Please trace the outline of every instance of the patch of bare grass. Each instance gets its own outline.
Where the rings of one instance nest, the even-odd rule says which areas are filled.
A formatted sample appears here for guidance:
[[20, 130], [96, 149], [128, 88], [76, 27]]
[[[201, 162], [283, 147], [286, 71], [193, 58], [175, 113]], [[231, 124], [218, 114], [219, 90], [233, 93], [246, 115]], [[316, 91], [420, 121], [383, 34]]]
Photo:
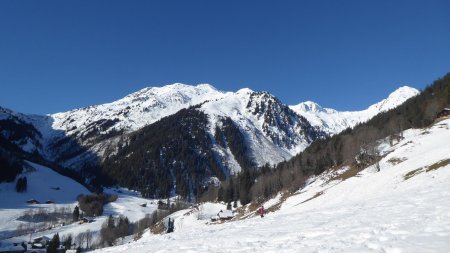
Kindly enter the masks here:
[[419, 168], [415, 170], [411, 171], [404, 175], [404, 179], [407, 180], [423, 172], [428, 172], [433, 171], [446, 166], [450, 164], [450, 159], [443, 159], [445, 160], [441, 160], [431, 165]]
[[394, 165], [396, 165], [407, 160], [406, 158], [402, 157], [403, 158], [394, 157], [390, 159], [389, 158], [388, 162]]
[[423, 172], [424, 171], [423, 168], [421, 168], [411, 171], [404, 175], [404, 180], [407, 180]]
[[450, 164], [450, 159], [444, 159], [446, 160], [442, 160], [431, 165], [426, 168], [426, 172], [427, 172], [439, 169], [440, 168], [444, 167]]
[[344, 181], [348, 179], [357, 175], [361, 170], [356, 167], [358, 166], [349, 166], [347, 170], [340, 174], [330, 179], [328, 182], [335, 180], [339, 180]]

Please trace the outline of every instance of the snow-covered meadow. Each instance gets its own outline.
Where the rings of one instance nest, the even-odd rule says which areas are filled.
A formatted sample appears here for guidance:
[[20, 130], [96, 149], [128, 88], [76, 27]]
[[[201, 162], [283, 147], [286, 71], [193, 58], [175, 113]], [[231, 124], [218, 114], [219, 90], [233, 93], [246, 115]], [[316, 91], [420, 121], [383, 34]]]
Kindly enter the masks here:
[[[62, 225], [60, 221], [53, 224], [51, 229], [48, 229], [49, 224], [42, 222], [31, 222], [33, 234], [18, 235], [18, 228], [22, 225], [28, 224], [20, 218], [31, 211], [30, 210], [37, 212], [44, 210], [49, 213], [64, 210], [71, 217], [75, 206], [77, 205], [77, 196], [81, 194], [89, 194], [90, 192], [85, 187], [69, 178], [63, 176], [48, 168], [38, 164], [32, 163], [28, 163], [31, 167], [25, 171], [21, 176], [26, 176], [28, 183], [27, 191], [23, 193], [17, 193], [15, 190], [15, 183], [4, 183], [0, 184], [0, 247], [16, 242], [29, 241], [30, 237], [34, 238], [42, 236], [52, 237], [56, 232], [62, 237], [70, 234], [73, 236], [89, 231], [93, 233], [94, 237], [94, 243], [98, 238], [98, 232], [109, 215], [116, 217], [123, 215], [127, 217], [130, 222], [135, 222], [150, 214], [157, 209], [157, 201], [141, 198], [139, 193], [120, 188], [116, 189], [106, 189], [105, 192], [109, 194], [118, 194], [117, 200], [104, 206], [104, 212], [102, 216], [98, 217], [94, 217], [92, 223], [79, 224], [78, 222]], [[35, 199], [42, 204], [30, 204], [26, 203], [29, 199]], [[53, 201], [55, 204], [43, 204], [49, 200]]]

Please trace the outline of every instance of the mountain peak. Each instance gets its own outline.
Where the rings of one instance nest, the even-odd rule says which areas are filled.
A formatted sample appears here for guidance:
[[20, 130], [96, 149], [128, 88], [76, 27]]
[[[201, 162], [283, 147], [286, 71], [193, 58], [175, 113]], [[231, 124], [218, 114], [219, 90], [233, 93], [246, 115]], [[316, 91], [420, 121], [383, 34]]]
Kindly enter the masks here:
[[240, 94], [249, 94], [255, 92], [249, 88], [243, 88], [239, 90], [235, 93]]
[[124, 98], [130, 97], [132, 98], [150, 95], [159, 95], [157, 96], [171, 94], [178, 92], [183, 93], [194, 93], [198, 94], [202, 93], [215, 92], [213, 93], [220, 92], [216, 88], [209, 84], [205, 84], [191, 85], [180, 83], [171, 84], [159, 87], [147, 87], [135, 92], [128, 95]]
[[397, 89], [389, 95], [387, 99], [389, 100], [392, 99], [399, 99], [397, 98], [405, 99], [405, 100], [415, 96], [419, 94], [420, 92], [420, 91], [412, 87], [407, 86], [403, 86]]
[[305, 111], [309, 111], [316, 112], [323, 111], [323, 108], [318, 104], [312, 101], [306, 101], [294, 106], [299, 108]]
[[415, 96], [419, 94], [420, 93], [417, 89], [407, 86], [403, 86], [390, 93], [387, 98], [369, 107], [368, 110], [375, 110], [381, 112], [383, 112], [394, 108], [403, 103], [410, 98]]
[[323, 108], [315, 102], [309, 101], [304, 102], [289, 107], [298, 114], [305, 117], [312, 125], [320, 128], [330, 134], [335, 134], [349, 127], [352, 127], [359, 123], [365, 122], [379, 113], [392, 109], [400, 105], [410, 98], [420, 94], [417, 89], [406, 86], [402, 86], [391, 93], [388, 97], [364, 110], [360, 111], [354, 111], [340, 112], [333, 109]]

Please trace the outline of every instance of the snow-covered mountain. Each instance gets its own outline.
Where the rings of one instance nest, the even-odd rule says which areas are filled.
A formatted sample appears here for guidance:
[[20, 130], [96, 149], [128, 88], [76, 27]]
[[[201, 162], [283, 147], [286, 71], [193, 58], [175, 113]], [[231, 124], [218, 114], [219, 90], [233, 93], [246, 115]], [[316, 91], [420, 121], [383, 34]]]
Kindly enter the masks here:
[[338, 133], [350, 127], [351, 128], [355, 126], [356, 124], [364, 122], [370, 119], [379, 113], [387, 111], [396, 107], [403, 103], [410, 98], [419, 94], [419, 90], [407, 86], [403, 86], [394, 91], [385, 99], [361, 111], [339, 111], [329, 108], [324, 108], [314, 102], [310, 101], [303, 102], [296, 105], [290, 106], [290, 108], [300, 115], [306, 118], [312, 125], [317, 127], [331, 135]]
[[[171, 172], [162, 176], [167, 180], [180, 171], [186, 174], [187, 165], [197, 167], [202, 163], [203, 172], [189, 172], [193, 176], [202, 175], [193, 181], [185, 176], [181, 176], [187, 185], [201, 184], [209, 177], [223, 177], [240, 171], [244, 168], [273, 164], [289, 159], [307, 147], [315, 140], [340, 131], [355, 124], [369, 119], [380, 112], [395, 107], [419, 92], [411, 88], [402, 87], [384, 100], [361, 112], [340, 112], [330, 109], [324, 109], [309, 101], [293, 107], [288, 107], [275, 97], [267, 92], [256, 92], [249, 89], [242, 89], [236, 92], [222, 92], [207, 84], [193, 85], [175, 84], [161, 87], [146, 88], [113, 102], [45, 116], [35, 115], [27, 115], [1, 108], [0, 115], [1, 137], [29, 154], [39, 154], [46, 159], [68, 168], [81, 172], [86, 179], [90, 180], [94, 177], [92, 168], [102, 167], [105, 162], [116, 169], [108, 175], [114, 179], [133, 164], [136, 176], [140, 173], [137, 169], [151, 166], [156, 176], [158, 168], [164, 168]], [[146, 140], [158, 146], [150, 147], [138, 142], [150, 135], [159, 137]], [[167, 156], [148, 156], [143, 160], [146, 151]], [[175, 133], [169, 124], [179, 125]], [[179, 113], [183, 109], [189, 108], [186, 112]], [[133, 161], [126, 159], [133, 156]], [[183, 147], [189, 144], [189, 149]]]
[[[217, 178], [223, 180], [231, 174], [235, 174], [245, 169], [251, 169], [267, 164], [274, 164], [288, 159], [317, 139], [325, 137], [324, 133], [310, 125], [306, 119], [298, 115], [276, 98], [268, 93], [264, 92], [255, 92], [248, 89], [243, 89], [236, 92], [226, 92], [220, 97], [183, 110], [164, 118], [133, 133], [123, 136], [118, 142], [117, 151], [111, 149], [104, 153], [103, 172], [119, 184], [130, 188], [135, 187], [137, 179], [143, 187], [142, 191], [151, 196], [159, 188], [165, 188], [164, 195], [168, 191], [167, 186], [174, 187], [181, 196], [194, 193], [211, 182], [216, 182]], [[142, 173], [146, 173], [146, 177], [142, 179]], [[141, 172], [141, 168], [145, 168], [145, 172]], [[177, 178], [175, 183], [173, 177]]]
[[[57, 161], [66, 166], [75, 168], [85, 161], [91, 161], [103, 156], [104, 152], [116, 148], [118, 139], [125, 134], [138, 130], [180, 110], [198, 104], [203, 104], [200, 110], [209, 116], [211, 128], [210, 134], [214, 136], [217, 123], [220, 129], [220, 119], [230, 117], [244, 134], [249, 145], [256, 164], [261, 165], [268, 163], [272, 164], [288, 159], [303, 149], [316, 138], [325, 136], [324, 134], [311, 127], [307, 120], [297, 115], [275, 97], [265, 92], [255, 92], [248, 89], [243, 89], [236, 92], [222, 92], [207, 84], [202, 84], [195, 86], [180, 84], [173, 84], [161, 87], [146, 88], [111, 103], [87, 107], [65, 112], [44, 116], [20, 114], [4, 108], [1, 114], [4, 119], [14, 119], [23, 123], [32, 125], [40, 136], [18, 140], [25, 151], [30, 152], [37, 151], [48, 159]], [[233, 158], [229, 151], [222, 150], [232, 162]], [[261, 153], [271, 154], [262, 157]]]
[[[209, 116], [211, 134], [215, 137], [217, 129], [223, 128], [223, 118], [230, 118], [244, 135], [250, 151], [250, 155], [257, 166], [261, 166], [267, 163], [274, 164], [290, 158], [305, 148], [315, 139], [325, 137], [325, 134], [310, 125], [309, 121], [295, 113], [274, 96], [266, 92], [255, 92], [249, 89], [241, 89], [235, 93], [231, 92], [225, 93], [223, 97], [204, 103], [199, 109]], [[229, 148], [220, 149], [219, 145], [215, 145], [219, 152], [231, 158], [231, 164], [235, 164]]]
[[65, 112], [48, 115], [52, 118], [51, 128], [65, 135], [50, 136], [49, 147], [53, 152], [46, 157], [57, 157], [59, 162], [68, 167], [76, 168], [87, 162], [96, 162], [99, 158], [102, 159], [105, 152], [114, 152], [117, 148], [117, 143], [122, 136], [142, 128], [179, 111], [181, 109], [223, 96], [222, 92], [207, 84], [200, 84], [195, 86], [176, 83], [168, 86], [146, 88], [113, 102], [105, 104], [86, 107]]
[[[251, 151], [251, 155], [255, 163], [260, 166], [266, 163], [274, 164], [288, 159], [308, 146], [314, 139], [323, 137], [327, 134], [334, 134], [359, 123], [366, 121], [379, 113], [393, 108], [399, 105], [409, 98], [418, 94], [418, 90], [403, 86], [391, 94], [387, 98], [363, 111], [351, 112], [339, 112], [333, 109], [323, 108], [312, 102], [305, 102], [295, 106], [287, 107], [275, 97], [266, 92], [255, 92], [249, 89], [242, 89], [236, 92], [227, 92], [219, 91], [212, 86], [207, 84], [193, 86], [182, 84], [173, 84], [161, 87], [146, 88], [111, 103], [83, 108], [61, 113], [49, 115], [52, 122], [51, 127], [65, 135], [52, 135], [51, 150], [57, 150], [51, 156], [62, 156], [66, 157], [65, 165], [73, 167], [79, 166], [79, 161], [89, 160], [98, 157], [103, 157], [105, 150], [115, 149], [118, 136], [135, 131], [155, 122], [166, 116], [172, 115], [181, 109], [198, 104], [202, 104], [200, 110], [209, 116], [211, 136], [215, 135], [216, 126], [220, 126], [221, 119], [228, 117], [235, 123], [244, 134]], [[68, 153], [76, 153], [76, 158], [72, 154], [67, 155], [67, 144], [75, 139], [84, 149], [84, 153], [79, 149]], [[229, 160], [229, 164], [236, 164], [229, 150], [217, 148], [218, 152]], [[42, 129], [44, 124], [35, 128]]]
[[70, 136], [84, 137], [99, 128], [101, 129], [100, 134], [106, 134], [112, 131], [120, 131], [129, 132], [137, 130], [158, 120], [166, 116], [174, 114], [181, 109], [207, 101], [222, 97], [224, 93], [207, 84], [202, 84], [193, 86], [178, 83], [161, 87], [145, 88], [116, 101], [110, 103], [77, 109], [71, 111], [53, 114], [51, 116], [54, 121], [52, 125], [54, 129], [61, 130]]

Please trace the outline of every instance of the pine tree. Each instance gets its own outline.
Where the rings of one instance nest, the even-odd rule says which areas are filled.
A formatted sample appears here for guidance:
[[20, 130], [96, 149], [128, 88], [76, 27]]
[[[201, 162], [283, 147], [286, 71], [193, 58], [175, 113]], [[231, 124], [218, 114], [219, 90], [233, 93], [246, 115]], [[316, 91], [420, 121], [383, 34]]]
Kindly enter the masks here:
[[49, 243], [48, 247], [47, 248], [47, 253], [56, 253], [58, 248], [60, 244], [59, 234], [57, 232], [53, 237]]
[[27, 190], [27, 179], [26, 175], [23, 179], [23, 191], [26, 192]]
[[79, 211], [79, 207], [77, 206], [75, 206], [73, 213], [73, 222], [75, 222], [79, 220], [80, 213]]
[[65, 248], [66, 249], [70, 249], [72, 245], [72, 241], [73, 239], [71, 234], [69, 234], [65, 239], [63, 243], [63, 244]]
[[19, 178], [16, 183], [15, 189], [16, 187], [16, 192], [21, 192], [21, 190], [22, 178]]
[[27, 190], [27, 181], [26, 177], [22, 177], [18, 179], [16, 183], [16, 191], [20, 193], [21, 193]]
[[115, 222], [113, 217], [111, 216], [113, 215], [109, 215], [107, 222], [107, 228], [110, 229], [114, 229], [115, 227]]

